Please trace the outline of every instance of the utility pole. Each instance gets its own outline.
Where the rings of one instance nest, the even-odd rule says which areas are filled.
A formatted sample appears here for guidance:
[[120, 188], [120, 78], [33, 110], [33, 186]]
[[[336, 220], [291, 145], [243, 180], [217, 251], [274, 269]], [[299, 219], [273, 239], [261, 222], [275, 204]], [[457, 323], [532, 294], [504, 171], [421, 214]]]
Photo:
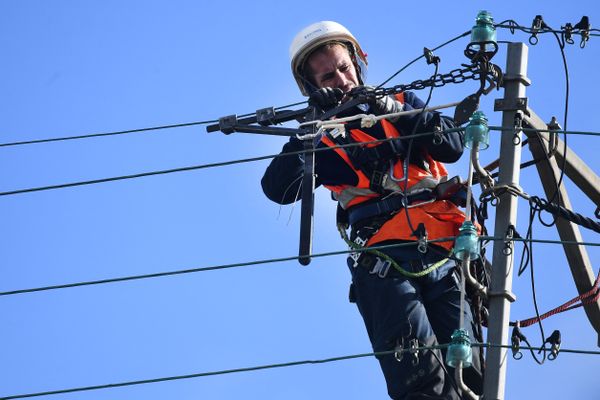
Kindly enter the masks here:
[[[515, 144], [513, 131], [519, 110], [526, 106], [525, 89], [529, 82], [526, 76], [527, 70], [528, 48], [524, 43], [509, 43], [508, 48], [506, 73], [504, 77], [504, 98], [496, 103], [495, 109], [503, 111], [500, 157], [498, 185], [518, 185], [520, 174], [521, 144]], [[508, 332], [510, 312], [510, 303], [515, 300], [512, 290], [514, 256], [504, 254], [502, 242], [495, 242], [493, 247], [492, 274], [489, 296], [488, 342], [495, 344], [509, 344]], [[504, 400], [506, 370], [507, 366], [507, 349], [497, 347], [491, 347], [487, 349], [486, 364], [486, 373], [484, 383], [484, 400]], [[517, 208], [517, 198], [507, 192], [499, 196], [499, 203], [496, 210], [494, 237], [505, 237], [510, 225], [516, 226]], [[520, 132], [515, 132], [516, 135], [520, 138]]]

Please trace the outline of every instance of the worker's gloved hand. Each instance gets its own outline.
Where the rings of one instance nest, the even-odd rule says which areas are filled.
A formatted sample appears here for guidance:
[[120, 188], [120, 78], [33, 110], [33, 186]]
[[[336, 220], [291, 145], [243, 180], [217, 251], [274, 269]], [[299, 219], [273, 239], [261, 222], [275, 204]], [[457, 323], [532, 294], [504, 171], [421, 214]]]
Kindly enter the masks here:
[[349, 95], [354, 97], [358, 96], [362, 98], [364, 102], [370, 105], [372, 113], [376, 115], [381, 115], [395, 113], [403, 110], [403, 105], [391, 96], [376, 97], [375, 92], [375, 87], [371, 86], [359, 86], [354, 88], [350, 91]]
[[326, 87], [316, 90], [309, 96], [308, 105], [319, 108], [323, 111], [327, 111], [339, 105], [344, 93], [341, 89], [337, 88]]

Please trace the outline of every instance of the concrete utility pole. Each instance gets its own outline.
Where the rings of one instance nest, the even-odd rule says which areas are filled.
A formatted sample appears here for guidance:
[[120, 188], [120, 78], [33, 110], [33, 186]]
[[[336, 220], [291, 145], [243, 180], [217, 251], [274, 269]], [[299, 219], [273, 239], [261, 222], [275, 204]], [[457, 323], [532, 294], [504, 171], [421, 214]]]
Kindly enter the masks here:
[[[504, 98], [496, 103], [496, 108], [503, 111], [502, 127], [506, 129], [502, 131], [501, 142], [498, 185], [518, 185], [520, 174], [521, 146], [515, 144], [512, 130], [515, 126], [515, 118], [518, 110], [526, 106], [525, 89], [529, 82], [526, 76], [527, 70], [528, 48], [524, 43], [509, 43], [508, 48], [506, 73], [504, 77]], [[510, 305], [515, 299], [511, 291], [512, 285], [514, 257], [503, 253], [503, 242], [495, 242], [493, 247], [492, 274], [489, 296], [488, 342], [495, 344], [508, 344], [509, 340], [508, 336]], [[507, 349], [491, 347], [487, 349], [486, 364], [486, 373], [484, 383], [484, 400], [504, 400], [506, 370], [507, 366]], [[509, 225], [516, 226], [517, 206], [517, 198], [509, 193], [505, 193], [499, 196], [499, 203], [496, 210], [494, 237], [505, 237]]]

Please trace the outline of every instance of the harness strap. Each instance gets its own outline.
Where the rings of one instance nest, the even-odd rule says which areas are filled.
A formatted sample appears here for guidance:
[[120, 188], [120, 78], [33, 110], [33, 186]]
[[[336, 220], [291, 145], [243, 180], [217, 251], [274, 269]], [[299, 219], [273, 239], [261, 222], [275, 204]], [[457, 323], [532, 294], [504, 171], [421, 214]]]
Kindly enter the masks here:
[[362, 220], [396, 212], [407, 206], [417, 202], [423, 202], [436, 199], [435, 193], [430, 190], [424, 190], [421, 192], [406, 196], [398, 195], [388, 197], [384, 199], [372, 203], [356, 205], [348, 210], [348, 222], [353, 225]]

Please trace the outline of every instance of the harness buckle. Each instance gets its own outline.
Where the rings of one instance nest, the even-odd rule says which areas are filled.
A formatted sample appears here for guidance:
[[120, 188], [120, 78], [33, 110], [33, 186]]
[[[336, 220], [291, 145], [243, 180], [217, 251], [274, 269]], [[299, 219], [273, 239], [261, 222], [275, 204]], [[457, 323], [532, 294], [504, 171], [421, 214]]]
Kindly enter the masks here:
[[[353, 252], [349, 254], [349, 257], [354, 261], [353, 268], [355, 268], [359, 265], [358, 261], [362, 254], [362, 252]], [[357, 236], [354, 241], [357, 245], [361, 247], [361, 248], [365, 246], [367, 242], [367, 239], [364, 239], [359, 236]]]
[[384, 191], [384, 187], [387, 180], [387, 174], [383, 171], [382, 171], [375, 169], [372, 174], [369, 185], [369, 189], [377, 193], [383, 193]]
[[381, 278], [385, 278], [387, 275], [391, 266], [391, 262], [389, 260], [385, 260], [385, 261], [378, 257], [376, 262], [372, 269], [368, 272], [371, 274], [377, 274], [377, 276]]

